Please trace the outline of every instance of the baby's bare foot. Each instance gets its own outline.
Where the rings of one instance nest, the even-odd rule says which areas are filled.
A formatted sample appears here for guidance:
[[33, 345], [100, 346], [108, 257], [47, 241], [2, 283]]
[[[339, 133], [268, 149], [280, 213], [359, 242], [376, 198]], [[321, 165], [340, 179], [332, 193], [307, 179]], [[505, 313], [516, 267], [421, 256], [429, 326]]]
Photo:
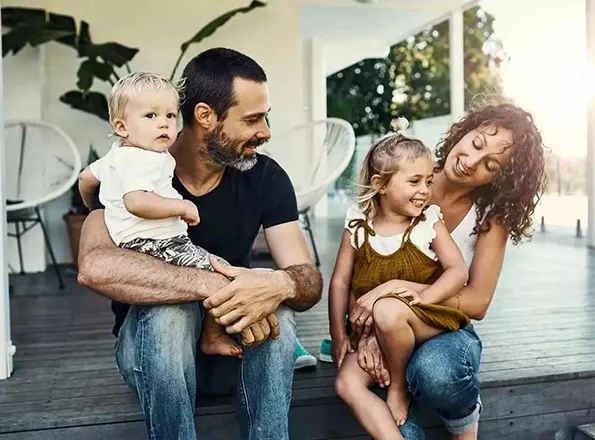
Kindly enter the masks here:
[[226, 356], [234, 356], [240, 358], [243, 356], [243, 349], [234, 339], [223, 333], [211, 336], [203, 335], [201, 346], [201, 351], [207, 354], [213, 355], [216, 354]]

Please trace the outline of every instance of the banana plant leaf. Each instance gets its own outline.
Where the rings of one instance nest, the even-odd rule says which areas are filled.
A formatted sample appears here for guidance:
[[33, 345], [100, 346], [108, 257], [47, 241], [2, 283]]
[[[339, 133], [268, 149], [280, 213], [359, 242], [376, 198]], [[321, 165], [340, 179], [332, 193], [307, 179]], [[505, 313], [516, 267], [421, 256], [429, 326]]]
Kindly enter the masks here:
[[181, 61], [187, 50], [190, 45], [197, 43], [214, 34], [216, 30], [227, 23], [231, 18], [240, 13], [247, 13], [257, 8], [266, 6], [265, 1], [253, 0], [249, 6], [235, 9], [228, 12], [211, 21], [190, 39], [181, 45], [181, 52], [178, 59], [175, 64], [169, 79], [173, 79]]
[[91, 43], [90, 40], [81, 48], [82, 56], [92, 58], [101, 58], [108, 63], [116, 66], [117, 67], [121, 67], [130, 62], [134, 57], [138, 53], [139, 49], [125, 46], [118, 43], [110, 42], [97, 45]]
[[97, 92], [82, 92], [77, 90], [67, 92], [60, 97], [60, 101], [70, 106], [75, 109], [96, 115], [101, 119], [105, 121], [109, 121], [109, 116], [107, 100], [104, 94]]
[[78, 79], [77, 86], [80, 90], [85, 91], [89, 90], [92, 87], [94, 76], [104, 81], [109, 81], [114, 72], [113, 67], [109, 64], [92, 59], [87, 59], [80, 64], [77, 74]]

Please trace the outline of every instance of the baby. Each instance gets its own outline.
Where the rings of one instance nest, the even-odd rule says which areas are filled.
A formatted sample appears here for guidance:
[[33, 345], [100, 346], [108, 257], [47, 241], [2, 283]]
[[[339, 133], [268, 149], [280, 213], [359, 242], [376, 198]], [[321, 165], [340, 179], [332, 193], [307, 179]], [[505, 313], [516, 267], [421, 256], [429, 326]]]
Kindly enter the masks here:
[[[212, 270], [208, 252], [192, 243], [187, 234], [187, 226], [195, 226], [200, 222], [197, 206], [192, 202], [184, 199], [171, 185], [176, 162], [168, 150], [176, 140], [178, 125], [179, 92], [175, 85], [159, 75], [139, 72], [129, 74], [121, 79], [113, 86], [108, 99], [110, 122], [117, 138], [108, 154], [84, 169], [79, 178], [79, 190], [87, 208], [92, 207], [94, 195], [99, 185], [99, 199], [105, 208], [105, 222], [112, 239], [120, 247], [152, 255], [172, 264]], [[205, 353], [242, 357], [243, 349], [217, 324], [212, 316], [207, 314], [202, 338], [201, 349]]]

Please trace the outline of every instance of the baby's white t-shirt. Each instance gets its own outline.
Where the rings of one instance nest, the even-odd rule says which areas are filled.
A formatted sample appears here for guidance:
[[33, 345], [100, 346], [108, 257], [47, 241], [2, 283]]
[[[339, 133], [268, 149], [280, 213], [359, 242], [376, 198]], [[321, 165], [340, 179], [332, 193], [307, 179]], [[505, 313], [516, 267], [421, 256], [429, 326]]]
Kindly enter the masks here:
[[109, 152], [104, 156], [90, 165], [91, 172], [100, 182], [99, 200], [105, 206], [105, 221], [109, 232], [116, 245], [139, 238], [152, 239], [162, 239], [187, 234], [187, 224], [178, 217], [174, 217], [162, 219], [144, 219], [131, 214], [124, 205], [124, 195], [133, 191], [150, 191], [163, 197], [181, 199], [181, 195], [172, 187], [172, 180], [176, 162], [169, 152], [155, 152], [136, 147], [120, 147], [120, 141], [116, 141]]

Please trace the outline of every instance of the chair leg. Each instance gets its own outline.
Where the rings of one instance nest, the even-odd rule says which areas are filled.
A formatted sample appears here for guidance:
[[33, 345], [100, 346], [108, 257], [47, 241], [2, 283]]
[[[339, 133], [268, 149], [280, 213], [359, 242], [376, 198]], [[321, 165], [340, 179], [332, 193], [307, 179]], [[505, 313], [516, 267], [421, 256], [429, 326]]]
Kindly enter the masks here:
[[303, 214], [304, 218], [305, 229], [306, 229], [309, 235], [310, 241], [312, 246], [315, 259], [315, 263], [318, 268], [320, 265], [320, 261], [313, 233], [311, 226], [311, 224], [308, 213], [307, 212]]
[[[15, 231], [16, 231], [15, 235], [17, 242], [18, 255], [19, 259], [20, 269], [20, 273], [22, 276], [25, 272], [24, 271], [24, 266], [22, 249], [21, 236], [20, 225], [20, 221], [16, 221], [15, 224]], [[25, 229], [25, 225], [23, 221], [23, 226]]]
[[57, 264], [55, 256], [45, 226], [38, 208], [36, 206], [35, 211], [42, 230], [47, 248], [59, 282], [59, 288], [64, 290], [65, 285], [61, 274]]

